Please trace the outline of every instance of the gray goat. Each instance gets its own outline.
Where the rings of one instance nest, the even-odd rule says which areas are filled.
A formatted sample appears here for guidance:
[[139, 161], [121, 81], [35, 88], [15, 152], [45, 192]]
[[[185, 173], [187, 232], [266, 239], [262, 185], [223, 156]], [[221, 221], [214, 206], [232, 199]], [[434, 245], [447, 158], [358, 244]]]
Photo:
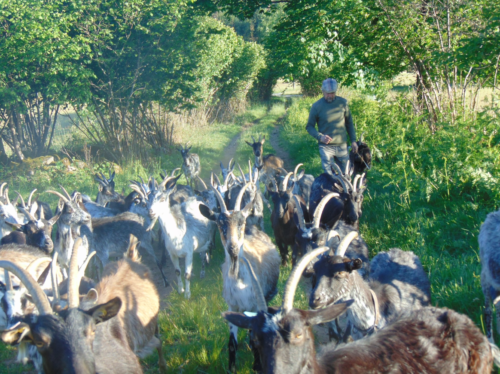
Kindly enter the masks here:
[[[413, 252], [403, 251], [396, 248], [386, 252], [381, 252], [375, 256], [371, 262], [371, 269], [368, 281], [364, 281], [356, 270], [362, 268], [362, 260], [345, 257], [345, 252], [351, 241], [358, 236], [358, 232], [351, 232], [342, 241], [334, 254], [331, 250], [329, 255], [324, 256], [314, 264], [313, 287], [309, 302], [310, 308], [319, 309], [338, 302], [353, 299], [354, 303], [349, 309], [347, 315], [348, 325], [347, 330], [352, 329], [351, 336], [355, 339], [359, 339], [373, 331], [382, 328], [403, 312], [409, 312], [430, 305], [430, 282], [418, 258]], [[340, 333], [337, 325], [337, 336]]]
[[22, 224], [23, 220], [19, 217], [18, 212], [14, 204], [11, 203], [8, 194], [8, 187], [4, 189], [7, 184], [5, 182], [0, 185], [0, 239], [14, 230], [13, 225], [18, 224]]
[[104, 207], [109, 202], [123, 201], [123, 197], [115, 191], [115, 181], [114, 183], [115, 172], [111, 173], [111, 171], [107, 179], [103, 173], [95, 175], [95, 179], [99, 184], [99, 191], [96, 198], [96, 203], [99, 205]]
[[[199, 207], [201, 214], [217, 224], [225, 251], [225, 261], [222, 267], [223, 279], [223, 296], [230, 310], [235, 312], [256, 311], [266, 307], [266, 302], [270, 301], [277, 293], [277, 284], [279, 276], [279, 267], [281, 258], [269, 237], [255, 226], [246, 228], [246, 220], [252, 208], [253, 201], [248, 202], [242, 210], [241, 205], [244, 193], [251, 183], [247, 183], [240, 191], [235, 203], [234, 210], [228, 211], [222, 196], [214, 189], [221, 208], [221, 213], [215, 213], [203, 204]], [[235, 370], [237, 344], [237, 326], [230, 324], [229, 351], [229, 371]], [[258, 371], [260, 367], [257, 359], [254, 363], [254, 369]], [[257, 299], [253, 296], [256, 292], [263, 295], [262, 299]]]
[[200, 174], [201, 168], [200, 159], [198, 155], [193, 153], [190, 154], [189, 151], [191, 150], [192, 146], [188, 148], [188, 143], [186, 146], [179, 149], [183, 158], [182, 170], [189, 184], [192, 188], [196, 188], [196, 177]]
[[480, 249], [480, 258], [482, 267], [481, 276], [481, 283], [485, 301], [484, 317], [486, 334], [490, 342], [493, 342], [492, 303], [496, 310], [497, 330], [500, 334], [500, 211], [489, 213], [481, 227], [478, 240]]
[[[497, 367], [500, 363], [500, 350], [488, 341], [471, 319], [452, 310], [428, 307], [413, 311], [397, 319], [377, 333], [369, 337], [338, 347], [331, 345], [325, 347], [319, 355], [316, 354], [311, 326], [328, 322], [342, 315], [354, 301], [350, 300], [344, 303], [332, 304], [323, 309], [308, 311], [293, 309], [293, 297], [302, 273], [310, 260], [330, 249], [322, 246], [305, 256], [292, 272], [286, 285], [282, 308], [268, 308], [263, 301], [258, 313], [246, 313], [226, 312], [222, 315], [229, 323], [250, 330], [250, 339], [259, 353], [263, 373], [312, 374], [357, 374], [361, 373], [382, 374], [390, 373], [395, 374], [420, 373], [435, 374], [491, 374], [494, 361]], [[256, 293], [255, 299], [263, 299], [263, 295]]]

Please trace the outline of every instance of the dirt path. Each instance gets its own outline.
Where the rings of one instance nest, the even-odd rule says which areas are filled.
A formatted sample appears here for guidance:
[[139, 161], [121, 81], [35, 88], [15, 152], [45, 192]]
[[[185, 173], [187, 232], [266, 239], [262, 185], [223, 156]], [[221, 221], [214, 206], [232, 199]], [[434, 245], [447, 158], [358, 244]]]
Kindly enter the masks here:
[[280, 123], [283, 117], [278, 120], [278, 124], [274, 128], [271, 133], [270, 143], [274, 150], [276, 155], [281, 158], [284, 162], [284, 168], [288, 171], [293, 171], [294, 164], [287, 150], [281, 147], [279, 143], [279, 134], [281, 127]]

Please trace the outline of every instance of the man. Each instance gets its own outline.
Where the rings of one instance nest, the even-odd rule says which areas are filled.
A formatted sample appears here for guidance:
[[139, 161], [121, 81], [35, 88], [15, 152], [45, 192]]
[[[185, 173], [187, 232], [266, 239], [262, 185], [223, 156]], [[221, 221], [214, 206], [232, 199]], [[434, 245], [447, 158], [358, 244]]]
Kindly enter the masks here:
[[[312, 105], [306, 129], [310, 135], [318, 140], [320, 156], [324, 171], [333, 175], [332, 168], [334, 161], [345, 174], [347, 162], [349, 159], [349, 154], [347, 148], [347, 135], [348, 133], [353, 151], [357, 152], [358, 146], [356, 142], [356, 138], [355, 129], [346, 99], [335, 95], [338, 85], [335, 79], [329, 78], [323, 81], [322, 86], [323, 98], [319, 100]], [[318, 131], [316, 128], [316, 123], [318, 126]]]

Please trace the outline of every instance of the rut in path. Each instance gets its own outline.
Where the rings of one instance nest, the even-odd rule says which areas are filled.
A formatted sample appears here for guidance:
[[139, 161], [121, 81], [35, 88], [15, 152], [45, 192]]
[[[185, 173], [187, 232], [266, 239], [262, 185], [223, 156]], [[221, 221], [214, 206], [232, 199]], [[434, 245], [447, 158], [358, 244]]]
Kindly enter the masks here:
[[271, 132], [270, 143], [274, 150], [275, 155], [281, 158], [284, 162], [284, 168], [288, 171], [293, 171], [294, 167], [294, 164], [290, 156], [288, 151], [281, 147], [279, 143], [279, 135], [281, 126], [279, 123], [283, 117], [278, 120], [278, 123]]

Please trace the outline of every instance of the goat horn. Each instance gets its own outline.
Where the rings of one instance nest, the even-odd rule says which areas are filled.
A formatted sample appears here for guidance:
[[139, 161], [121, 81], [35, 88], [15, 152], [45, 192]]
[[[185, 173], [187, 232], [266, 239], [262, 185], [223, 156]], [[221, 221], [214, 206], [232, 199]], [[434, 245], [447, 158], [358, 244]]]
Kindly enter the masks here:
[[293, 199], [295, 200], [296, 211], [299, 219], [299, 227], [303, 232], [305, 229], [305, 221], [303, 212], [299, 199], [296, 197], [298, 196], [293, 195]]
[[13, 289], [12, 282], [8, 270], [4, 269], [4, 279], [7, 291], [12, 291]]
[[90, 261], [96, 254], [96, 251], [93, 251], [88, 255], [86, 259], [82, 265], [79, 269], [79, 279], [81, 279], [85, 274], [86, 268], [87, 268]]
[[292, 174], [293, 176], [293, 172], [289, 172], [285, 177], [282, 184], [282, 191], [286, 191], [288, 187], [288, 182], [291, 176]]
[[334, 256], [334, 252], [332, 246], [333, 246], [332, 239], [336, 237], [338, 237], [340, 241], [340, 236], [337, 231], [333, 230], [330, 230], [327, 237], [326, 244], [330, 249], [330, 253], [329, 251], [330, 256]]
[[0, 185], [0, 196], [3, 196], [3, 191], [4, 187], [8, 184], [5, 182], [4, 182]]
[[59, 298], [59, 294], [58, 285], [59, 285], [57, 277], [57, 267], [58, 253], [55, 249], [54, 252], [52, 259], [51, 268], [51, 277], [52, 287], [53, 291], [54, 303], [57, 303], [60, 297]]
[[63, 186], [59, 184], [59, 186], [63, 191], [66, 195], [67, 197], [70, 201], [72, 200], [71, 196], [68, 192]]
[[220, 180], [216, 174], [213, 174], [215, 180], [218, 186], [222, 186], [222, 183], [221, 185]]
[[231, 158], [228, 164], [228, 170], [232, 169], [231, 168], [231, 163], [235, 161], [233, 160], [235, 159]]
[[316, 249], [304, 255], [300, 261], [295, 267], [292, 271], [286, 284], [285, 289], [282, 308], [285, 315], [293, 309], [294, 294], [303, 272], [308, 265], [312, 259], [329, 250], [329, 248], [325, 246]]
[[128, 186], [134, 191], [138, 193], [142, 198], [146, 199], [146, 198], [143, 193], [141, 189], [136, 185], [132, 184]]
[[12, 205], [11, 204], [8, 194], [9, 190], [8, 187], [7, 187], [4, 192], [4, 196], [6, 200], [8, 205]]
[[44, 192], [49, 193], [50, 193], [55, 195], [61, 198], [65, 202], [69, 202], [69, 200], [65, 196], [58, 192], [56, 191], [48, 190]]
[[32, 206], [31, 205], [31, 202], [33, 194], [37, 191], [36, 187], [30, 194], [28, 200], [28, 207]]
[[[221, 213], [228, 213], [228, 211], [224, 201], [218, 190], [212, 186], [211, 185], [212, 190], [213, 190], [218, 201], [221, 209]], [[217, 176], [212, 173], [212, 177], [218, 178], [217, 177]]]
[[246, 183], [247, 182], [246, 179], [245, 175], [239, 163], [237, 165], [243, 181], [243, 183]]
[[358, 190], [362, 190], [361, 189], [363, 185], [364, 179], [366, 175], [367, 174], [363, 173], [359, 182], [358, 189]]
[[355, 176], [354, 180], [352, 186], [353, 184], [353, 192], [356, 192], [357, 188], [357, 183], [360, 178], [361, 178], [361, 174], [360, 176], [359, 174]]
[[325, 207], [328, 202], [334, 197], [340, 197], [339, 193], [332, 192], [323, 197], [323, 198], [317, 206], [313, 216], [313, 227], [318, 228], [319, 228], [320, 223], [322, 214]]
[[243, 186], [238, 195], [235, 203], [234, 210], [235, 212], [241, 210], [241, 202], [243, 197], [246, 190], [252, 183], [250, 181]]
[[254, 136], [252, 135], [251, 137], [253, 141], [253, 143], [256, 143]]
[[21, 201], [22, 207], [26, 209], [25, 201], [24, 200], [22, 196], [19, 191], [15, 191], [15, 192], [19, 197]]
[[359, 142], [362, 142], [363, 140], [363, 139], [365, 132], [364, 132], [360, 135]]
[[358, 238], [359, 235], [357, 231], [353, 231], [346, 235], [337, 248], [336, 252], [335, 250], [335, 255], [343, 257], [344, 256], [347, 249], [350, 244], [354, 239]]
[[[229, 179], [227, 176], [226, 179], [224, 181], [224, 189], [227, 190], [228, 188], [229, 183]], [[218, 179], [217, 175], [216, 178]]]
[[297, 173], [300, 167], [303, 166], [303, 163], [300, 163], [295, 167], [294, 172], [294, 180], [296, 184], [297, 181]]
[[41, 315], [48, 314], [52, 314], [52, 309], [48, 299], [46, 295], [30, 274], [28, 272], [17, 265], [9, 261], [0, 261], [0, 268], [3, 268], [17, 276], [26, 288], [31, 295], [36, 306], [38, 310]]
[[267, 311], [267, 304], [261, 287], [259, 282], [249, 261], [243, 256], [242, 255], [242, 259], [248, 268], [249, 271], [252, 284], [252, 287], [254, 291], [254, 295], [256, 299], [258, 312], [263, 311]]
[[78, 237], [74, 243], [69, 266], [68, 296], [68, 308], [74, 308], [78, 307], [79, 303], [79, 289], [80, 281], [78, 265], [78, 253], [83, 241], [81, 237]]
[[176, 168], [174, 169], [173, 169], [171, 173], [171, 177], [174, 177], [176, 172], [179, 170], [181, 170], [181, 168]]
[[197, 177], [200, 182], [203, 186], [205, 190], [208, 190], [208, 188], [204, 181], [197, 175], [196, 177]]
[[31, 274], [34, 274], [36, 277], [36, 271], [42, 264], [49, 263], [52, 261], [50, 257], [40, 257], [31, 262], [26, 268], [26, 271]]
[[249, 180], [251, 183], [255, 183], [256, 181], [253, 180], [253, 175], [252, 175], [253, 173], [251, 164], [251, 160], [248, 160], [249, 174]]

